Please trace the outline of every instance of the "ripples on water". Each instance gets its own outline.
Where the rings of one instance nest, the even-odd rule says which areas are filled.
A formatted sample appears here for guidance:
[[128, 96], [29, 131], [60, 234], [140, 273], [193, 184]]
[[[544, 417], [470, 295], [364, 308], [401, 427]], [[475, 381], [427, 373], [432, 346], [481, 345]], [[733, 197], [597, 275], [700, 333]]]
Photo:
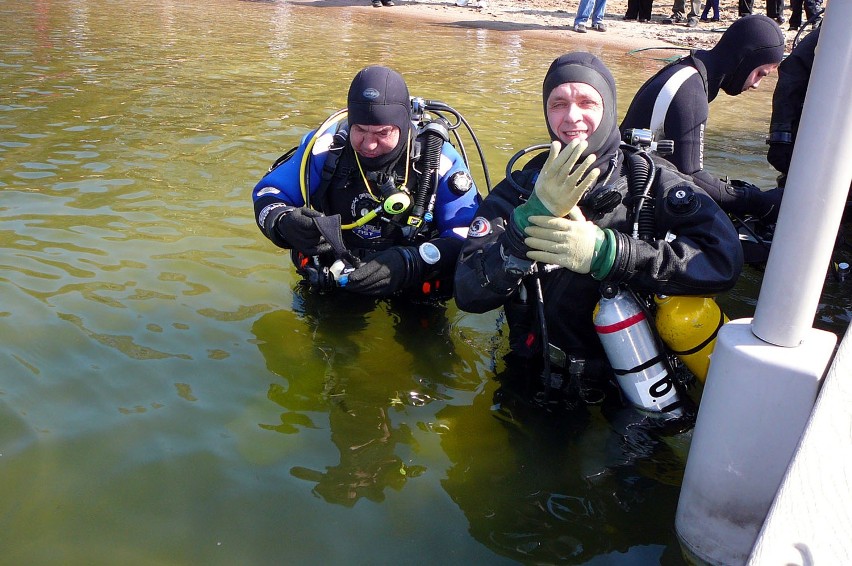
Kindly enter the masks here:
[[[481, 29], [392, 20], [384, 13], [296, 6], [282, 2], [131, 0], [39, 0], [24, 4], [0, 0], [0, 67], [7, 96], [0, 105], [0, 280], [3, 376], [0, 380], [0, 462], [6, 506], [0, 537], [5, 560], [11, 563], [230, 563], [473, 562], [679, 562], [671, 526], [688, 438], [673, 437], [635, 464], [608, 467], [608, 447], [619, 440], [596, 409], [583, 422], [562, 423], [536, 417], [508, 418], [494, 404], [494, 373], [505, 345], [494, 314], [480, 315], [396, 305], [324, 300], [297, 292], [288, 260], [258, 233], [251, 214], [250, 189], [273, 160], [342, 103], [356, 70], [377, 61], [401, 69], [414, 94], [447, 101], [473, 122], [497, 182], [511, 153], [542, 138], [539, 80], [551, 59], [570, 46]], [[732, 130], [708, 142], [708, 161], [731, 164], [731, 175], [768, 185], [773, 175], [762, 159], [768, 91], [743, 104], [735, 117], [717, 104], [719, 128]], [[750, 270], [724, 304], [733, 316], [751, 316], [761, 274]], [[829, 287], [817, 322], [840, 329], [849, 321], [848, 290]], [[639, 83], [636, 60], [617, 52], [601, 52], [620, 77], [622, 106]], [[641, 61], [640, 70], [648, 75], [658, 63]], [[744, 131], [740, 115], [759, 116]]]

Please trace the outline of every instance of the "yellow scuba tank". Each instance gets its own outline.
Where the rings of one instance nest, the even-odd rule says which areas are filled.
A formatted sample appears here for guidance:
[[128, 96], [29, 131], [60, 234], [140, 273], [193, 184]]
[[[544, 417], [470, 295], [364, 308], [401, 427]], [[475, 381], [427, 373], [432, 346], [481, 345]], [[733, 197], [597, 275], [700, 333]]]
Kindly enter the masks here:
[[714, 348], [718, 331], [728, 320], [713, 298], [696, 296], [664, 296], [656, 295], [655, 300], [657, 305], [656, 322], [657, 332], [668, 347], [702, 383], [705, 381], [710, 363], [710, 356]]

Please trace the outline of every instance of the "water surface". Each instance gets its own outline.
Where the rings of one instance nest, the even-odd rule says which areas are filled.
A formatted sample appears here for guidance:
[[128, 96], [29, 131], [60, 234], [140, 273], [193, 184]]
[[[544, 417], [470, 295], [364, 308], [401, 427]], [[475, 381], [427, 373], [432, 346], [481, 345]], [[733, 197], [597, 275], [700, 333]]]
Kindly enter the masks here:
[[[0, 537], [4, 562], [22, 564], [522, 563], [680, 563], [672, 526], [688, 434], [648, 447], [619, 445], [606, 418], [596, 410], [575, 423], [494, 409], [495, 375], [505, 345], [497, 314], [470, 316], [449, 305], [445, 310], [327, 299], [300, 293], [286, 254], [271, 245], [254, 226], [249, 191], [273, 160], [344, 103], [349, 81], [362, 66], [379, 62], [401, 70], [413, 94], [444, 101], [461, 111], [475, 127], [496, 183], [508, 158], [519, 148], [543, 140], [539, 82], [550, 61], [571, 45], [471, 27], [395, 21], [385, 12], [231, 0], [84, 0], [19, 2], [0, 0], [0, 68], [5, 95], [0, 106], [0, 467], [2, 471]], [[725, 173], [769, 187], [774, 176], [763, 158], [772, 80], [763, 91], [714, 107], [707, 161], [727, 166]], [[619, 79], [621, 105], [661, 62], [598, 49]], [[720, 300], [733, 318], [752, 315], [761, 273], [749, 270], [735, 291]], [[849, 298], [838, 289], [828, 291], [817, 322], [840, 332], [849, 321]]]

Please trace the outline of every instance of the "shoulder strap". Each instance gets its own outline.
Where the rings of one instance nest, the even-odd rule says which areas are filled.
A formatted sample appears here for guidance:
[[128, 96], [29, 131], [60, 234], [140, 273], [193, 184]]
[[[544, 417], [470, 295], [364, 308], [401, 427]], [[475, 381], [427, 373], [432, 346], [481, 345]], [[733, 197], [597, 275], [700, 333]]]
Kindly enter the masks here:
[[650, 127], [651, 131], [660, 139], [664, 139], [664, 125], [666, 116], [669, 108], [674, 97], [684, 82], [692, 76], [698, 73], [695, 67], [691, 66], [685, 66], [670, 76], [658, 94], [654, 104], [651, 118]]

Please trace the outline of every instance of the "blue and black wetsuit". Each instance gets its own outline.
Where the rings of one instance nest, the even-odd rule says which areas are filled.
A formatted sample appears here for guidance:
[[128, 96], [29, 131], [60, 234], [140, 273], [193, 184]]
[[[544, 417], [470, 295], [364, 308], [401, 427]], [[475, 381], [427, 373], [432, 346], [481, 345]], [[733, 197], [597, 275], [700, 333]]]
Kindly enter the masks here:
[[[399, 159], [383, 168], [379, 176], [359, 165], [352, 147], [345, 137], [328, 130], [314, 139], [315, 132], [306, 135], [292, 156], [269, 172], [257, 184], [252, 193], [256, 220], [262, 232], [279, 247], [290, 249], [295, 247], [272, 228], [275, 215], [307, 205], [329, 218], [339, 214], [342, 240], [346, 250], [356, 258], [363, 260], [376, 253], [396, 247], [412, 249], [426, 242], [434, 244], [440, 252], [440, 260], [433, 264], [419, 264], [415, 277], [405, 281], [405, 287], [416, 292], [434, 292], [436, 282], [445, 294], [451, 292], [455, 263], [470, 224], [481, 199], [462, 157], [448, 141], [443, 144], [434, 192], [428, 196], [424, 227], [414, 233], [409, 222], [411, 209], [399, 214], [391, 215], [383, 211], [365, 223], [364, 217], [382, 206], [382, 190], [379, 179], [391, 179], [397, 187], [403, 185], [412, 195], [416, 194], [421, 181], [416, 157], [420, 151], [418, 139], [410, 142], [411, 151], [402, 153]], [[328, 267], [339, 258], [339, 249], [314, 258], [321, 266]], [[302, 194], [302, 161], [306, 151], [312, 152], [306, 164], [307, 195]], [[293, 254], [298, 267], [306, 259]]]

